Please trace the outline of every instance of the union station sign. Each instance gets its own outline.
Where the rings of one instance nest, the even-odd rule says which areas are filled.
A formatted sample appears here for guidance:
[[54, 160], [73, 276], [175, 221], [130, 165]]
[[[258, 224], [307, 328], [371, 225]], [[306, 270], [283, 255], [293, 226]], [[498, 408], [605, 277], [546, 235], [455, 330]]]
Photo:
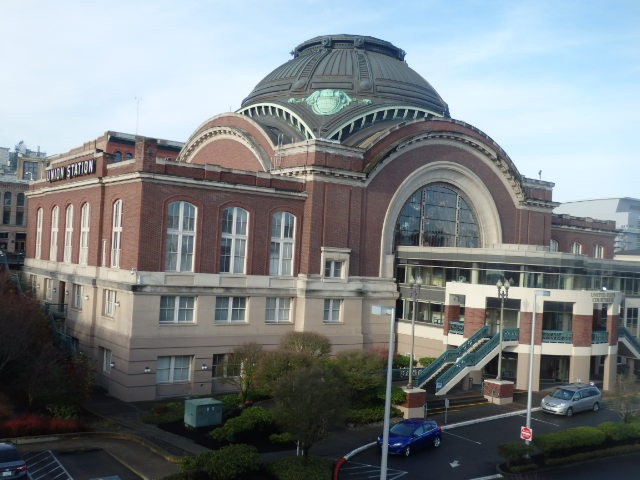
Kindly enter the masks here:
[[47, 180], [50, 182], [55, 182], [61, 180], [70, 179], [81, 176], [92, 174], [96, 171], [96, 159], [88, 159], [63, 166], [54, 168], [47, 170]]

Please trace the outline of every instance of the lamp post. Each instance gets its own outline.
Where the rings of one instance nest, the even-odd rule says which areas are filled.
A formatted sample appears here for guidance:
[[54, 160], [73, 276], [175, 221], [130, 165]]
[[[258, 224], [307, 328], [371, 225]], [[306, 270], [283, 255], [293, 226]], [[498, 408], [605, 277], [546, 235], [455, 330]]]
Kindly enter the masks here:
[[[536, 312], [537, 296], [550, 296], [550, 290], [534, 290], [534, 297], [532, 310], [531, 331], [529, 366], [528, 391], [527, 398], [526, 428], [531, 428], [532, 391], [533, 385], [534, 361], [535, 331], [536, 325]], [[530, 445], [531, 440], [525, 440], [526, 445]]]
[[413, 381], [413, 361], [414, 357], [415, 335], [415, 324], [417, 313], [417, 301], [422, 283], [422, 280], [420, 275], [411, 280], [411, 294], [413, 302], [413, 309], [411, 321], [411, 346], [409, 364], [408, 381], [407, 388], [411, 390], [414, 386]]
[[394, 331], [395, 307], [376, 305], [372, 307], [372, 313], [378, 315], [389, 314], [390, 318], [390, 327], [388, 353], [386, 384], [385, 401], [383, 429], [383, 437], [380, 470], [380, 480], [386, 480], [387, 476], [388, 445], [389, 437], [389, 429], [391, 402], [392, 371], [393, 361]]
[[503, 339], [504, 307], [504, 302], [508, 297], [508, 291], [512, 281], [503, 280], [499, 280], [496, 285], [498, 290], [498, 295], [501, 301], [500, 308], [499, 340], [498, 364], [498, 368], [496, 380], [502, 380], [502, 359]]

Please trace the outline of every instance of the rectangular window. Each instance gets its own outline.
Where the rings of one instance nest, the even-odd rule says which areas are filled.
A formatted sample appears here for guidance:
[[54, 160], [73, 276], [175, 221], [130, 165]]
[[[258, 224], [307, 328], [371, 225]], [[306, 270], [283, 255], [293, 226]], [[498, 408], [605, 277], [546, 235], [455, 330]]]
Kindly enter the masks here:
[[73, 284], [72, 287], [72, 307], [79, 310], [82, 310], [83, 298], [83, 285]]
[[238, 323], [245, 322], [246, 301], [246, 297], [216, 297], [215, 318], [215, 323]]
[[629, 328], [633, 327], [634, 328], [638, 326], [639, 311], [640, 309], [636, 307], [630, 307], [626, 309], [626, 326]]
[[266, 323], [291, 323], [291, 298], [271, 297], [266, 298]]
[[113, 363], [112, 352], [110, 349], [102, 348], [102, 372], [106, 374], [110, 373], [113, 367]]
[[194, 319], [195, 297], [189, 296], [162, 296], [160, 304], [160, 323], [193, 323]]
[[192, 357], [184, 355], [182, 356], [162, 356], [157, 358], [157, 383], [178, 383], [190, 381], [190, 374], [192, 361]]
[[56, 205], [52, 211], [51, 229], [50, 244], [50, 261], [57, 261], [58, 240], [59, 216], [59, 209]]
[[120, 268], [120, 260], [121, 250], [123, 217], [122, 200], [117, 200], [113, 206], [113, 222], [112, 233], [111, 256], [111, 267], [116, 268]]
[[16, 222], [15, 220], [16, 225], [20, 226], [23, 225], [24, 221], [24, 212], [19, 210], [17, 211], [16, 212]]
[[30, 161], [24, 161], [23, 166], [23, 178], [32, 181], [38, 180], [38, 163]]
[[327, 323], [337, 323], [341, 322], [341, 317], [342, 299], [324, 299], [324, 306], [323, 321]]
[[233, 354], [214, 354], [212, 364], [212, 378], [223, 378], [236, 377], [240, 375], [240, 365], [234, 358]]
[[343, 262], [336, 260], [326, 260], [325, 263], [325, 271], [324, 276], [327, 278], [342, 278], [342, 272]]
[[45, 298], [48, 302], [53, 300], [53, 283], [52, 279], [48, 278], [46, 278], [45, 280], [44, 278], [45, 294]]
[[79, 265], [88, 265], [89, 234], [90, 230], [90, 206], [87, 202], [82, 206], [81, 213], [81, 229], [80, 238], [79, 261]]
[[42, 234], [43, 214], [43, 209], [41, 208], [37, 210], [36, 230], [36, 234], [35, 257], [37, 259], [41, 259]]
[[104, 289], [104, 307], [103, 312], [105, 316], [110, 317], [114, 317], [117, 304], [116, 291], [112, 290]]
[[69, 205], [66, 210], [65, 221], [65, 233], [64, 240], [63, 261], [66, 263], [70, 263], [72, 262], [73, 222], [73, 205]]

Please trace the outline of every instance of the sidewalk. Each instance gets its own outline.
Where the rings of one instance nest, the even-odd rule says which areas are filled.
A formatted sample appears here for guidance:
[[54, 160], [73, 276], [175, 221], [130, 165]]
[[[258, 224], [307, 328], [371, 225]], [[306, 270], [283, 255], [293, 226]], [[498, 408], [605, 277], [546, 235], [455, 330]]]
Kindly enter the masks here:
[[[85, 405], [88, 411], [100, 418], [104, 419], [105, 431], [99, 432], [41, 437], [37, 443], [34, 439], [24, 438], [17, 442], [21, 451], [51, 450], [59, 452], [97, 448], [104, 450], [145, 480], [158, 480], [179, 471], [178, 462], [181, 457], [195, 455], [208, 449], [186, 438], [163, 430], [154, 425], [144, 423], [142, 419], [146, 413], [146, 404], [136, 404], [126, 403], [104, 394], [96, 393]], [[496, 405], [480, 401], [477, 393], [462, 392], [449, 395], [451, 407], [446, 412], [439, 408], [430, 409], [429, 416], [444, 426], [504, 414], [526, 409], [526, 393], [516, 395], [513, 403], [506, 405]], [[327, 438], [312, 446], [310, 454], [337, 460], [357, 448], [374, 442], [382, 430], [382, 423], [358, 428], [347, 428], [330, 432]], [[286, 456], [295, 455], [295, 450], [261, 454], [266, 461]], [[544, 392], [534, 393], [533, 406], [538, 407]], [[443, 399], [429, 396], [427, 402], [435, 403]]]

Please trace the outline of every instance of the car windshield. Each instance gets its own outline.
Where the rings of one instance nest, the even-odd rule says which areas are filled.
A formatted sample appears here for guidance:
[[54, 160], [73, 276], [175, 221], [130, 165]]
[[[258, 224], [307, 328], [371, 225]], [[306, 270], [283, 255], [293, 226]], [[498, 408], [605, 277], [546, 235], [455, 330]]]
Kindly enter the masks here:
[[563, 400], [570, 400], [573, 396], [573, 392], [569, 390], [559, 388], [554, 391], [551, 395], [551, 397]]
[[414, 433], [416, 426], [412, 424], [409, 424], [400, 422], [395, 425], [390, 429], [390, 433], [400, 436], [410, 436]]

